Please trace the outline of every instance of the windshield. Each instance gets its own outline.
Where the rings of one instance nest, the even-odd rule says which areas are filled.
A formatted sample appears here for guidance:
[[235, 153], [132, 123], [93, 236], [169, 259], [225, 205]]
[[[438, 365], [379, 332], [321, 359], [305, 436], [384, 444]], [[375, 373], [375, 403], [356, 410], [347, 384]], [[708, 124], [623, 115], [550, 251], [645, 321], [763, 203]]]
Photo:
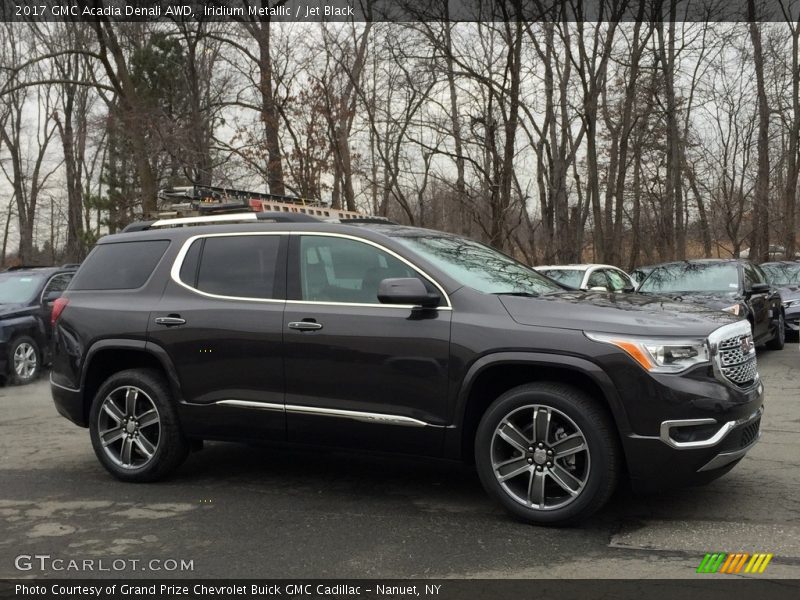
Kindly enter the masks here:
[[800, 263], [785, 263], [781, 264], [765, 264], [761, 265], [762, 269], [765, 273], [769, 282], [774, 285], [781, 286], [800, 284]]
[[693, 293], [736, 293], [739, 289], [739, 281], [738, 268], [735, 263], [678, 263], [662, 266], [654, 269], [640, 287], [639, 291], [647, 293], [668, 293], [672, 292]]
[[416, 237], [396, 237], [397, 241], [423, 257], [463, 285], [485, 293], [496, 294], [513, 294], [538, 295], [552, 292], [563, 291], [561, 287], [525, 265], [516, 261], [485, 245], [468, 239], [451, 236], [441, 236], [432, 235]]
[[36, 295], [43, 277], [39, 275], [4, 273], [0, 275], [0, 304], [9, 304], [26, 303], [32, 300]]
[[579, 270], [546, 269], [538, 271], [564, 285], [575, 288], [579, 288], [585, 271]]

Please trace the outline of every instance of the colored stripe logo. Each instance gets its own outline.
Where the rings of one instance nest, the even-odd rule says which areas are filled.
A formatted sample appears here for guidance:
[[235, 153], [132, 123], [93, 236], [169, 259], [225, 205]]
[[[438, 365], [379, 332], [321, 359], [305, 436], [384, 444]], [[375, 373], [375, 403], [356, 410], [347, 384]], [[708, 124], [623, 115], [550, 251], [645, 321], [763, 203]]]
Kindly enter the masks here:
[[698, 573], [706, 574], [713, 573], [737, 574], [742, 573], [757, 574], [764, 573], [769, 563], [774, 555], [771, 553], [756, 553], [752, 554], [746, 553], [706, 553], [696, 571]]

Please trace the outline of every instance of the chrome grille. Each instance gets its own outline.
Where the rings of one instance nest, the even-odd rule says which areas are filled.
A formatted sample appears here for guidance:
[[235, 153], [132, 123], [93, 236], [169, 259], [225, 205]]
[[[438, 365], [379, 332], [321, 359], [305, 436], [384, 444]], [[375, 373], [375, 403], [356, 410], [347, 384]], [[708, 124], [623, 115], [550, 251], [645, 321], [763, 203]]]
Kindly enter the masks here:
[[755, 351], [751, 333], [727, 337], [719, 342], [716, 355], [720, 372], [727, 379], [738, 386], [745, 387], [753, 383], [757, 378], [757, 368]]

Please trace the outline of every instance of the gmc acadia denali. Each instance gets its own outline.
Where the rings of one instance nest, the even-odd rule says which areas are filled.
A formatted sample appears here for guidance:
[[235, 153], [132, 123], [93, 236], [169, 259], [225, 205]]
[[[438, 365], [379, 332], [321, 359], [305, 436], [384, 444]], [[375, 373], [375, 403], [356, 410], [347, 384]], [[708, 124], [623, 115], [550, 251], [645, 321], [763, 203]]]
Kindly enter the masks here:
[[100, 240], [53, 309], [55, 353], [50, 387], [59, 413], [88, 429], [96, 455], [107, 471], [123, 481], [153, 481], [176, 469], [200, 440], [272, 440], [386, 450], [474, 461], [485, 490], [515, 516], [533, 523], [565, 523], [584, 518], [606, 503], [621, 476], [629, 478], [637, 491], [708, 482], [730, 470], [758, 440], [763, 395], [749, 322], [725, 313], [657, 297], [568, 291], [528, 267], [480, 243], [449, 234], [390, 224], [331, 224], [306, 218], [267, 223], [269, 213], [250, 213], [251, 222], [179, 227], [193, 218], [141, 225]]

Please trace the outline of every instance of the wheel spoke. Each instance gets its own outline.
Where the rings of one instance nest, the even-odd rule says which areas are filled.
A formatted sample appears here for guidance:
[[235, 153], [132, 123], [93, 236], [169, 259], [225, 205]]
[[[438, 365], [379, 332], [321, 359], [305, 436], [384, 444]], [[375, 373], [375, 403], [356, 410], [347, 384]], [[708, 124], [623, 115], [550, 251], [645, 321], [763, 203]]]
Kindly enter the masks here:
[[120, 455], [120, 459], [123, 465], [131, 465], [131, 459], [133, 443], [133, 438], [129, 436], [123, 439], [121, 451]]
[[149, 460], [154, 454], [156, 450], [155, 446], [145, 437], [140, 433], [138, 437], [134, 438], [134, 442], [143, 455]]
[[531, 469], [530, 465], [525, 458], [520, 457], [501, 463], [495, 467], [496, 474], [499, 481], [503, 482], [513, 478]]
[[550, 475], [555, 482], [572, 496], [575, 496], [581, 488], [583, 484], [582, 482], [565, 469], [558, 465], [556, 465], [550, 469]]
[[105, 400], [103, 404], [103, 411], [107, 414], [119, 424], [124, 419], [124, 415], [110, 397]]
[[100, 434], [101, 441], [103, 446], [106, 447], [115, 442], [121, 438], [124, 432], [123, 427], [114, 427]]
[[520, 452], [525, 453], [530, 443], [531, 442], [508, 421], [504, 420], [501, 424], [497, 432], [500, 437]]
[[533, 417], [533, 443], [548, 443], [551, 416], [551, 413], [548, 409], [541, 407], [534, 408]]
[[540, 508], [545, 508], [545, 503], [546, 499], [545, 494], [545, 479], [546, 475], [544, 471], [531, 470], [528, 489], [528, 501], [530, 505]]
[[576, 433], [561, 439], [552, 446], [552, 450], [557, 458], [561, 458], [575, 454], [586, 449], [585, 441], [582, 435]]
[[138, 397], [138, 390], [135, 388], [128, 388], [126, 392], [125, 399], [125, 414], [132, 417], [135, 413], [136, 401]]
[[139, 425], [140, 429], [159, 423], [159, 419], [158, 412], [154, 409], [152, 409], [147, 411], [141, 415], [137, 418]]

